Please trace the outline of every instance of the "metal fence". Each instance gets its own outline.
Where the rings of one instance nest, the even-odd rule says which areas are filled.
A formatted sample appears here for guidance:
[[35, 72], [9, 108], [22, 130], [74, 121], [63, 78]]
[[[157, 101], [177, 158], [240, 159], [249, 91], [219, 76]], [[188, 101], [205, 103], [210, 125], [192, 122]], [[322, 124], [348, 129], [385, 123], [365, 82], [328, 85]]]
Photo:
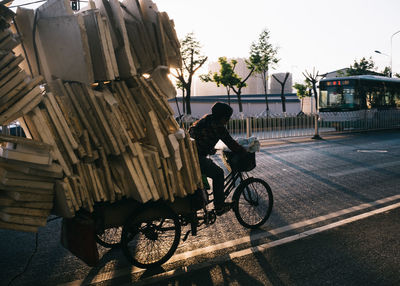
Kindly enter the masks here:
[[336, 119], [325, 120], [321, 118], [317, 114], [309, 115], [286, 115], [285, 117], [279, 116], [262, 117], [232, 118], [228, 124], [228, 129], [234, 138], [255, 136], [260, 139], [270, 139], [305, 136], [323, 136], [323, 134], [333, 133], [354, 132], [374, 130], [400, 128], [400, 110], [382, 110], [364, 118], [354, 119], [353, 117], [351, 120], [343, 114], [338, 113], [333, 117]]
[[14, 122], [8, 125], [0, 126], [0, 134], [6, 135], [10, 135], [22, 137], [25, 137], [24, 131], [23, 130], [18, 122]]
[[315, 116], [309, 116], [305, 115], [297, 116], [292, 116], [288, 115], [285, 117], [249, 117], [244, 119], [232, 118], [228, 124], [228, 129], [233, 137], [249, 137], [254, 136], [260, 139], [271, 139], [311, 135], [315, 133]]
[[[276, 116], [262, 117], [232, 118], [228, 123], [228, 129], [234, 138], [255, 136], [259, 139], [272, 139], [292, 137], [311, 136], [322, 136], [329, 133], [357, 132], [362, 131], [400, 128], [400, 110], [384, 110], [373, 113], [373, 116], [367, 116], [363, 119], [351, 119], [339, 113], [333, 115], [330, 120], [326, 120], [319, 118], [317, 114], [305, 115], [307, 114], [297, 115]], [[9, 135], [24, 136], [24, 133], [18, 122], [5, 126], [0, 126], [0, 133]], [[181, 126], [187, 130], [193, 122], [182, 122]]]

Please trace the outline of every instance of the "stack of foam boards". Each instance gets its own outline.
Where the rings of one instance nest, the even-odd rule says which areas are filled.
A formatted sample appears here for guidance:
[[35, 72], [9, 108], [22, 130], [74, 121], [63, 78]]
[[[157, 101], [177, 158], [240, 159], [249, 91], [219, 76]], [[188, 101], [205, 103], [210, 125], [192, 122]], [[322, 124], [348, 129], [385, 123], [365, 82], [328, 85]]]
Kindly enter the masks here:
[[[15, 48], [23, 51], [26, 60], [20, 63], [35, 77], [43, 76], [46, 88], [40, 103], [10, 119], [18, 119], [27, 137], [51, 146], [48, 153], [62, 171], [63, 177], [55, 183], [54, 213], [66, 217], [73, 217], [79, 209], [93, 210], [97, 202], [113, 202], [126, 198], [133, 198], [142, 203], [159, 200], [174, 201], [175, 197], [184, 197], [194, 192], [202, 183], [195, 143], [184, 130], [179, 129], [167, 99], [175, 95], [175, 89], [167, 76], [169, 67], [181, 65], [179, 46], [172, 22], [166, 13], [160, 13], [152, 1], [127, 0], [122, 3], [115, 0], [90, 1], [87, 8], [75, 14], [71, 11], [68, 0], [49, 0], [35, 11], [19, 8], [15, 18], [15, 30], [19, 31], [22, 45]], [[142, 76], [145, 71], [150, 77]]]
[[158, 11], [156, 4], [149, 0], [131, 1], [133, 0], [124, 0], [120, 5], [122, 8], [122, 13], [128, 33], [128, 38], [132, 48], [132, 53], [136, 61], [136, 65], [142, 73], [151, 72], [156, 66], [169, 66], [177, 68], [181, 66], [181, 62], [180, 45], [175, 32], [173, 21], [169, 19], [167, 13]]
[[202, 185], [195, 143], [177, 124], [166, 98], [152, 78], [134, 77], [128, 81], [114, 81], [109, 85], [96, 90], [86, 84], [65, 82], [57, 80], [50, 84], [51, 92], [47, 92], [41, 106], [24, 116], [24, 131], [32, 138], [52, 145], [51, 154], [61, 165], [66, 175], [64, 180], [58, 184], [56, 190], [57, 202], [56, 206], [62, 216], [73, 216], [76, 211], [82, 208], [92, 211], [96, 202], [112, 202], [125, 198], [132, 198], [143, 203], [151, 200], [155, 201], [160, 199], [174, 201], [175, 197], [184, 197]]
[[55, 180], [63, 176], [61, 167], [53, 162], [49, 152], [51, 145], [36, 141], [24, 138], [0, 135], [0, 228], [36, 232], [39, 226], [44, 226], [53, 206]]
[[101, 0], [89, 1], [88, 7], [82, 11], [74, 14], [70, 7], [70, 0], [49, 0], [35, 11], [18, 7], [15, 19], [16, 26], [23, 39], [25, 57], [30, 66], [33, 75], [41, 74], [49, 83], [54, 77], [69, 81], [75, 81], [89, 84], [95, 81], [113, 80], [117, 78], [127, 79], [138, 74], [151, 73], [159, 66], [181, 67], [180, 45], [175, 33], [173, 21], [169, 19], [165, 12], [159, 12], [155, 4], [150, 0], [141, 1], [131, 0], [126, 0], [122, 3], [117, 0]]
[[[18, 38], [9, 27], [3, 26], [6, 29], [0, 29], [0, 125], [6, 125], [30, 111], [40, 102], [43, 96], [43, 91], [38, 84], [42, 81], [42, 77], [39, 76], [33, 79], [29, 76], [18, 66], [23, 60], [23, 55], [16, 55], [12, 50], [21, 43]], [[5, 19], [11, 20], [12, 11], [5, 13], [7, 10], [3, 5], [1, 9], [4, 13]]]
[[59, 1], [54, 0], [46, 2], [35, 11], [18, 7], [15, 19], [16, 28], [21, 35], [26, 59], [30, 66], [34, 77], [41, 73], [48, 82], [54, 77], [58, 77], [72, 81], [76, 80], [87, 83], [94, 82], [94, 77], [88, 41], [82, 14], [74, 15], [69, 5], [69, 1], [65, 0]]
[[6, 29], [10, 27], [10, 21], [11, 23], [13, 16], [14, 18], [14, 13], [4, 5], [2, 3], [0, 6], [0, 29], [2, 30]]

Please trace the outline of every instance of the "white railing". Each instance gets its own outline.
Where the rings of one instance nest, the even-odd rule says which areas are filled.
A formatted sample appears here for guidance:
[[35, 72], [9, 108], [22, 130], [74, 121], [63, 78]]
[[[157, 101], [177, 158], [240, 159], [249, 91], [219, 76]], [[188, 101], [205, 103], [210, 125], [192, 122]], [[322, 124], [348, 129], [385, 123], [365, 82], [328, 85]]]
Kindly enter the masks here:
[[[234, 138], [255, 136], [259, 139], [272, 139], [294, 137], [323, 135], [329, 133], [353, 132], [384, 129], [391, 129], [400, 128], [400, 110], [384, 110], [372, 113], [368, 112], [357, 117], [350, 117], [343, 113], [327, 114], [331, 116], [320, 116], [315, 114], [307, 115], [295, 115], [277, 116], [271, 115], [267, 117], [262, 117], [258, 116], [242, 118], [232, 118], [227, 125], [228, 129]], [[23, 131], [18, 122], [5, 126], [0, 126], [0, 133], [9, 135], [24, 136]], [[192, 122], [184, 122], [181, 126], [188, 129]]]
[[317, 114], [307, 115], [294, 115], [262, 117], [249, 117], [244, 119], [236, 118], [231, 119], [227, 126], [230, 132], [235, 138], [242, 137], [247, 137], [254, 136], [260, 139], [269, 139], [304, 136], [322, 136], [327, 133], [352, 132], [374, 130], [400, 128], [400, 110], [384, 110], [376, 112], [371, 117], [369, 113], [362, 114], [356, 118], [352, 117], [350, 118], [344, 113], [336, 113], [335, 117], [331, 117], [327, 119], [321, 118]]
[[15, 136], [24, 137], [25, 136], [23, 130], [18, 122], [14, 122], [8, 125], [0, 126], [0, 134], [7, 135], [11, 135]]

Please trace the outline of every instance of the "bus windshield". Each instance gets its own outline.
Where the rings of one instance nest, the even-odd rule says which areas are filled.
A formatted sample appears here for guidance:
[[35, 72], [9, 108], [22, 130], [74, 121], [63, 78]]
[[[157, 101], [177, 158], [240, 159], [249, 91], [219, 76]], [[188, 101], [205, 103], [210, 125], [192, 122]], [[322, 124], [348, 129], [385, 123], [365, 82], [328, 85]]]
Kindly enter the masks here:
[[359, 99], [356, 96], [355, 90], [354, 86], [346, 85], [348, 86], [328, 86], [324, 89], [321, 88], [320, 93], [320, 99], [319, 104], [320, 110], [326, 109], [333, 110], [350, 110], [359, 109], [360, 105]]

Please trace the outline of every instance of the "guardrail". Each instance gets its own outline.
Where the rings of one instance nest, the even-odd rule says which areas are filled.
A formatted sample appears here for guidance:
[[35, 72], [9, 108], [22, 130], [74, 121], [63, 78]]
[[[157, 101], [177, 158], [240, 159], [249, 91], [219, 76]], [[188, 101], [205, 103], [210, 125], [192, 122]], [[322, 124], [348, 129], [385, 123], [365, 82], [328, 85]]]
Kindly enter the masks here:
[[228, 129], [234, 138], [255, 136], [260, 139], [269, 139], [304, 136], [323, 136], [323, 134], [332, 133], [354, 132], [374, 130], [400, 128], [400, 110], [382, 110], [373, 114], [373, 116], [362, 116], [350, 119], [345, 116], [338, 113], [334, 116], [330, 116], [330, 120], [320, 118], [318, 114], [304, 115], [294, 115], [262, 117], [232, 118], [228, 124]]

